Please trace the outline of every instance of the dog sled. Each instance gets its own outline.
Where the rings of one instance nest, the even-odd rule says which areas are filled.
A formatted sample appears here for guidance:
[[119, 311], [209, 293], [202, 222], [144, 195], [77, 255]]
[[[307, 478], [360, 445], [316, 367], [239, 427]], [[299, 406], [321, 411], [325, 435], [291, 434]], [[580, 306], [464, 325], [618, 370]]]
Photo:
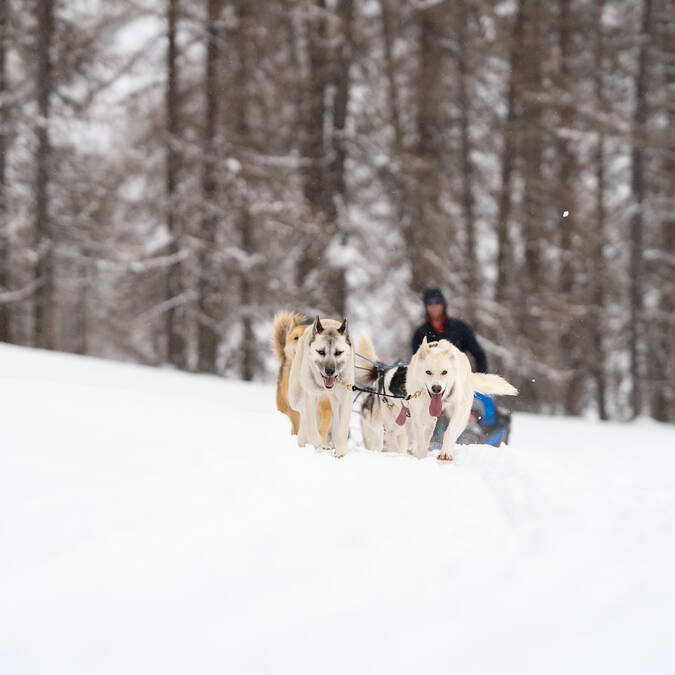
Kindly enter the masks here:
[[[457, 443], [463, 445], [478, 444], [489, 445], [497, 447], [503, 443], [508, 443], [511, 427], [511, 415], [510, 411], [498, 408], [492, 397], [479, 393], [475, 393], [469, 420], [465, 429], [457, 439]], [[430, 441], [429, 450], [440, 450], [443, 442], [443, 436], [448, 425], [448, 419], [443, 415], [439, 420]]]
[[508, 443], [511, 425], [511, 412], [498, 408], [491, 397], [480, 393], [475, 393], [473, 404], [468, 425], [458, 439], [458, 444], [483, 444], [497, 447], [502, 443]]

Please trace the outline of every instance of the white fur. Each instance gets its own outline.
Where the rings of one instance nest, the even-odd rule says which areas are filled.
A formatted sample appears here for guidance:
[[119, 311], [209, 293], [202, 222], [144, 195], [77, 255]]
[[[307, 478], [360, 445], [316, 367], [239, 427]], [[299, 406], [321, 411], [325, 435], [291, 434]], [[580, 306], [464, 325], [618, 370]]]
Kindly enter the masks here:
[[[347, 452], [347, 444], [352, 403], [352, 392], [340, 381], [340, 377], [348, 385], [354, 385], [354, 351], [346, 325], [343, 333], [339, 333], [340, 322], [329, 319], [320, 320], [323, 331], [317, 331], [318, 316], [311, 327], [300, 338], [290, 369], [288, 398], [290, 406], [300, 413], [300, 424], [298, 434], [298, 444], [301, 448], [308, 443], [319, 449], [322, 444], [318, 428], [317, 402], [322, 393], [328, 396], [332, 411], [332, 418], [330, 430], [335, 448], [335, 455], [342, 458]], [[333, 387], [329, 390], [325, 385], [322, 376], [322, 363], [330, 359], [335, 366], [337, 378]], [[323, 360], [317, 353], [318, 349], [327, 350], [332, 347], [343, 352], [338, 358], [329, 352]]]
[[487, 394], [517, 395], [517, 390], [499, 375], [473, 373], [467, 356], [447, 340], [429, 343], [425, 338], [408, 366], [407, 385], [408, 392], [421, 391], [420, 395], [410, 401], [412, 446], [415, 456], [421, 458], [426, 456], [428, 447], [437, 419], [428, 412], [431, 399], [430, 392], [434, 386], [440, 386], [443, 393], [443, 412], [449, 415], [449, 426], [445, 433], [439, 459], [450, 460], [457, 439], [467, 425], [475, 392]]

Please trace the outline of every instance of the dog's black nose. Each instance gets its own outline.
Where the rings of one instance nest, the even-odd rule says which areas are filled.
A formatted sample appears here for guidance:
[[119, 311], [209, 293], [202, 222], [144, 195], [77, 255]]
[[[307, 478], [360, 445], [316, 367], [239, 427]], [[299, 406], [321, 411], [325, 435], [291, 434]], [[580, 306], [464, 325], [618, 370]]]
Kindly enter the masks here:
[[326, 365], [325, 370], [326, 375], [330, 377], [330, 376], [334, 375], [335, 371], [335, 368], [328, 366], [327, 367]]
[[431, 389], [434, 394], [437, 394], [441, 392], [442, 390], [441, 386], [439, 385], [433, 385]]

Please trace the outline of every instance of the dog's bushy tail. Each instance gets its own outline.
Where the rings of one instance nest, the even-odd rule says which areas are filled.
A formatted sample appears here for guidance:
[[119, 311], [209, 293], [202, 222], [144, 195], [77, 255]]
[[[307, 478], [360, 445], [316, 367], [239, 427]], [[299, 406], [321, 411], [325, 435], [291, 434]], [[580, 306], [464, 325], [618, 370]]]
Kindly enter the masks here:
[[284, 350], [289, 329], [293, 326], [303, 322], [306, 318], [304, 315], [286, 310], [281, 310], [275, 314], [274, 319], [272, 339], [272, 344], [276, 358], [279, 363], [283, 363], [285, 357]]
[[518, 395], [518, 390], [500, 376], [495, 374], [475, 373], [471, 372], [470, 380], [473, 390], [484, 394], [505, 395]]
[[362, 332], [357, 342], [356, 352], [366, 359], [356, 356], [356, 382], [362, 386], [368, 385], [377, 380], [378, 374], [378, 367], [374, 364], [383, 364], [378, 358], [371, 340], [367, 333]]

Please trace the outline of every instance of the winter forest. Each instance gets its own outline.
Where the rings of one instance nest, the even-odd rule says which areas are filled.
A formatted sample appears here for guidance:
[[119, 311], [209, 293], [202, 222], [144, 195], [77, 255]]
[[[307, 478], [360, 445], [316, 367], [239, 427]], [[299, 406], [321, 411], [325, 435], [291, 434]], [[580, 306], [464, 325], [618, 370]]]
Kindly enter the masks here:
[[409, 357], [411, 331], [423, 318], [421, 290], [431, 284], [443, 288], [450, 313], [471, 323], [488, 355], [490, 370], [503, 373], [520, 389], [519, 410], [625, 419], [643, 415], [675, 422], [675, 0], [0, 0], [0, 341], [241, 378], [271, 380], [276, 366], [268, 343], [273, 313], [282, 308], [349, 319], [354, 330], [367, 327], [381, 356], [391, 361]]

